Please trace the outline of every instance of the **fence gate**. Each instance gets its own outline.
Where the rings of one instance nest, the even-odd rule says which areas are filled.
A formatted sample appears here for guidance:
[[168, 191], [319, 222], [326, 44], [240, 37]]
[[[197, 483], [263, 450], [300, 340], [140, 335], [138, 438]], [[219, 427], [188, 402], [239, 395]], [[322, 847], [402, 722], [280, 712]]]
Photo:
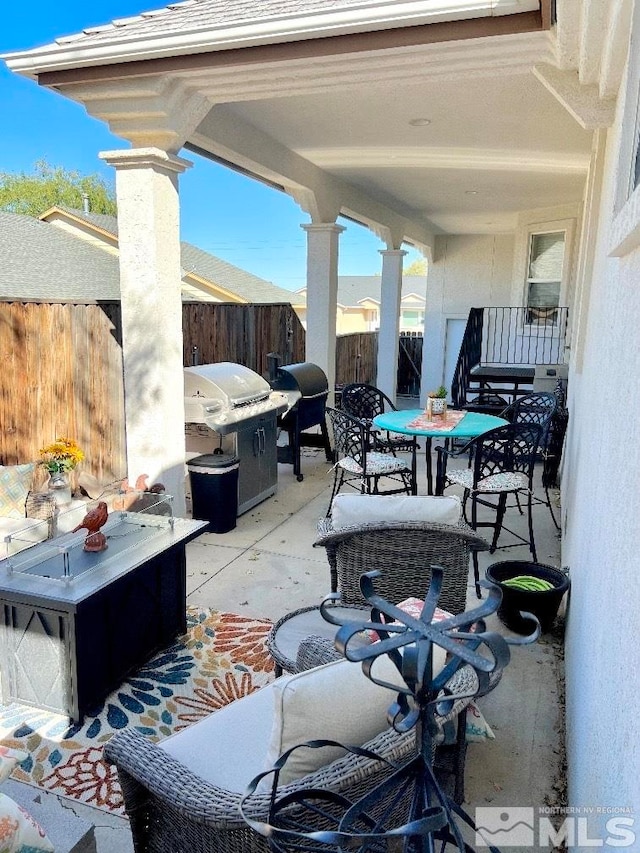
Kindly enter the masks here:
[[401, 335], [399, 339], [399, 352], [397, 378], [397, 394], [404, 396], [419, 396], [420, 392], [423, 342], [423, 337], [415, 335]]

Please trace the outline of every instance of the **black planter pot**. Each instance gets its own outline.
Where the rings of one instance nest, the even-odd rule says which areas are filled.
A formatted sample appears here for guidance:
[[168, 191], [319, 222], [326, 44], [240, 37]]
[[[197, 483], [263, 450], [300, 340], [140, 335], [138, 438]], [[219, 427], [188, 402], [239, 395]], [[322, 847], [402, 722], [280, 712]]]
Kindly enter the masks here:
[[[486, 571], [486, 578], [501, 588], [503, 596], [501, 605], [498, 610], [498, 616], [506, 627], [517, 633], [526, 634], [531, 633], [532, 625], [531, 620], [526, 620], [521, 617], [520, 610], [534, 614], [538, 619], [543, 633], [550, 630], [557, 615], [563, 597], [570, 585], [569, 578], [557, 567], [525, 561], [505, 561], [490, 565]], [[546, 591], [536, 591], [518, 590], [504, 585], [504, 581], [523, 575], [535, 577], [551, 582], [554, 588]]]

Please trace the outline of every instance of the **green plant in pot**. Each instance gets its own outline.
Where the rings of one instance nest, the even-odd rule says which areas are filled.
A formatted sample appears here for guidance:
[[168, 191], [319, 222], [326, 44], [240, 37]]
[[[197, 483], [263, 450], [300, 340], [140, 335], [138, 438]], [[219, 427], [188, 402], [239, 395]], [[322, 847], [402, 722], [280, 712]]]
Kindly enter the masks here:
[[433, 391], [428, 394], [427, 411], [432, 414], [446, 414], [447, 402], [446, 404], [447, 390], [445, 386], [441, 385], [437, 390]]

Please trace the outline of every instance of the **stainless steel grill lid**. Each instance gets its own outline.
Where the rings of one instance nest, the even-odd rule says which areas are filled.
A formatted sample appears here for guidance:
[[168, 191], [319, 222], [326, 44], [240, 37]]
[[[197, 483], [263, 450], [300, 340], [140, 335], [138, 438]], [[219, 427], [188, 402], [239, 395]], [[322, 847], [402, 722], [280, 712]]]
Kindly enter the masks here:
[[184, 390], [185, 421], [192, 423], [204, 423], [212, 429], [226, 433], [244, 420], [272, 411], [283, 411], [287, 406], [285, 395], [272, 391], [270, 384], [257, 373], [246, 366], [230, 362], [220, 362], [184, 368]]

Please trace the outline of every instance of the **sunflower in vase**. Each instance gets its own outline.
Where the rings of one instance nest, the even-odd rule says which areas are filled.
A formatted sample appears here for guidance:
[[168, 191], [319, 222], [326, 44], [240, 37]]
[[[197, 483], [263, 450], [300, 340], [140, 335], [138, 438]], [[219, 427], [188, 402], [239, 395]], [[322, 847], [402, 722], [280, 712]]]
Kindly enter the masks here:
[[74, 469], [85, 458], [84, 453], [73, 439], [65, 437], [58, 437], [54, 442], [40, 449], [41, 464], [48, 472], [50, 476], [50, 484], [52, 488], [64, 488], [69, 486], [68, 479], [68, 473]]

